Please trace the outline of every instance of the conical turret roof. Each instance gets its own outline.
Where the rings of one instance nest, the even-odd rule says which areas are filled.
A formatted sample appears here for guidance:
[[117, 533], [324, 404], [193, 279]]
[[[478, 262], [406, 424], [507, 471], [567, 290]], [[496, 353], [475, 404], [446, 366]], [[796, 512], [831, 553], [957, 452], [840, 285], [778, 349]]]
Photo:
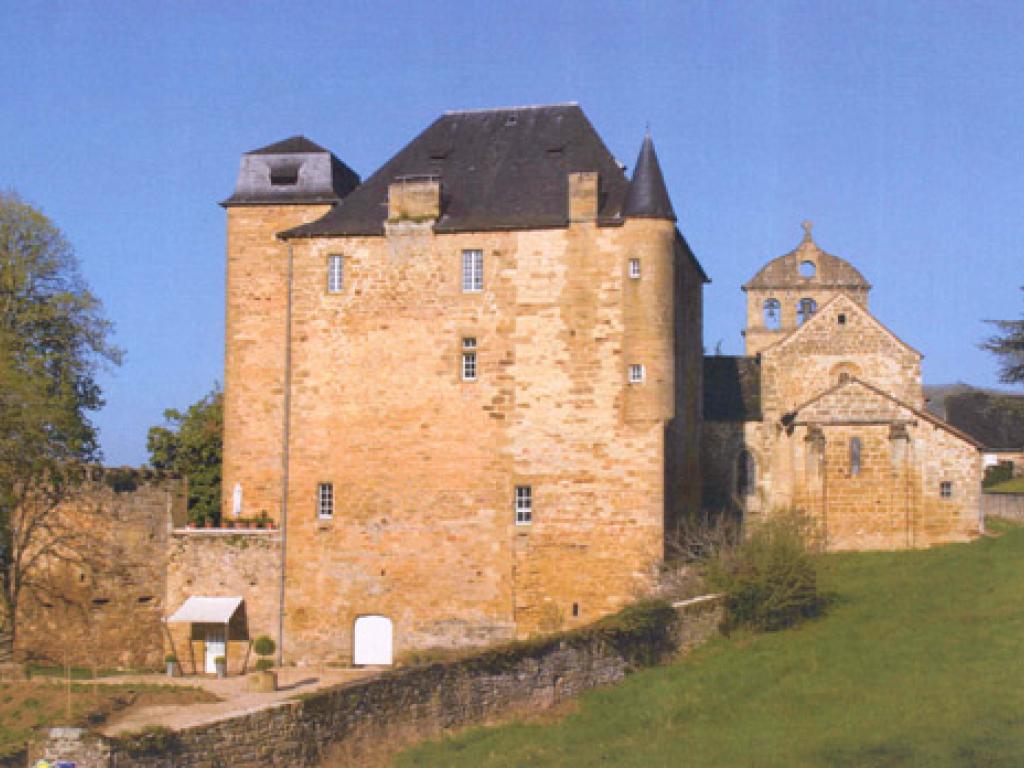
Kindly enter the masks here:
[[650, 133], [645, 135], [622, 212], [623, 217], [655, 218], [676, 221], [677, 217], [674, 213]]

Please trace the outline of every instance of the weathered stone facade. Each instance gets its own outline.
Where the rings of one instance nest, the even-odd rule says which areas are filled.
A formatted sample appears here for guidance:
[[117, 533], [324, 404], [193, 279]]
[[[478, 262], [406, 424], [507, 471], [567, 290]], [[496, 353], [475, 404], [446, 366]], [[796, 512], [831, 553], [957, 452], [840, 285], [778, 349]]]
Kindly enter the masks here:
[[[576, 107], [445, 116], [438, 123], [463, 131], [497, 131], [493, 146], [512, 140], [509, 155], [552, 176], [538, 195], [559, 187], [536, 226], [523, 211], [535, 203], [502, 201], [455, 226], [452, 218], [473, 201], [460, 198], [460, 184], [475, 189], [477, 166], [443, 165], [462, 150], [418, 140], [320, 220], [325, 210], [302, 199], [228, 202], [228, 312], [225, 366], [224, 515], [229, 518], [240, 486], [245, 516], [266, 511], [284, 525], [285, 557], [285, 659], [351, 662], [354, 621], [365, 614], [387, 616], [394, 624], [395, 654], [426, 647], [481, 644], [578, 625], [615, 610], [651, 589], [663, 554], [665, 525], [700, 502], [699, 445], [702, 271], [676, 228], [649, 138], [630, 184]], [[439, 173], [413, 177], [390, 169], [422, 143]], [[380, 200], [366, 206], [378, 223], [327, 227], [383, 184]], [[464, 259], [480, 251], [481, 285], [466, 290]], [[516, 520], [516, 488], [530, 488], [531, 520]], [[331, 487], [331, 515], [318, 514], [321, 487]], [[473, 344], [473, 376], [462, 369], [467, 340]], [[577, 144], [597, 159], [576, 159]], [[311, 229], [282, 230], [316, 219]]]
[[[965, 540], [980, 531], [981, 456], [976, 442], [923, 410], [919, 354], [881, 325], [867, 310], [868, 285], [852, 266], [819, 250], [808, 233], [797, 250], [770, 263], [744, 287], [748, 294], [748, 357], [734, 363], [748, 380], [739, 381], [737, 372], [708, 383], [709, 388], [733, 386], [745, 395], [717, 412], [710, 408], [703, 429], [702, 454], [708, 505], [736, 508], [753, 522], [781, 509], [797, 508], [817, 519], [829, 549], [889, 549]], [[779, 329], [765, 329], [766, 302], [797, 295], [814, 303], [800, 325], [784, 312]], [[710, 358], [709, 370], [729, 372], [724, 360]], [[708, 393], [705, 401], [717, 407], [727, 400]], [[802, 276], [799, 265], [810, 263], [817, 267]], [[756, 410], [746, 406], [756, 400]]]
[[[71, 499], [54, 510], [49, 522], [52, 533], [64, 543], [29, 573], [30, 579], [20, 601], [16, 653], [24, 660], [87, 667], [144, 669], [161, 667], [164, 653], [163, 617], [166, 609], [167, 546], [174, 523], [183, 524], [186, 516], [187, 494], [185, 481], [145, 470], [95, 468], [90, 470], [90, 478]], [[37, 546], [46, 546], [47, 536], [36, 541]]]

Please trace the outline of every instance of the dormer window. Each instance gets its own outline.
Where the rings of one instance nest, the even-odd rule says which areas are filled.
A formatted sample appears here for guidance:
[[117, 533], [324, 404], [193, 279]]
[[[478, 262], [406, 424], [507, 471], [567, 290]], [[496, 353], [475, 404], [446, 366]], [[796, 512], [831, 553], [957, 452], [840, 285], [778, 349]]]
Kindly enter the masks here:
[[293, 186], [298, 183], [298, 179], [300, 164], [285, 164], [270, 168], [270, 182], [272, 186]]

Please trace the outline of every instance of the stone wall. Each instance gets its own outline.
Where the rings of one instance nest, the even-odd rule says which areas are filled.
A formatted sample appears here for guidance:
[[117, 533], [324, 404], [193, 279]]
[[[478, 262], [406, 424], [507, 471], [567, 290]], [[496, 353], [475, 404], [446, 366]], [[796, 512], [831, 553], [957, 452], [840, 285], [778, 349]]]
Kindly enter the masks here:
[[162, 664], [164, 640], [161, 620], [165, 609], [168, 538], [175, 520], [182, 524], [186, 516], [187, 490], [185, 481], [144, 470], [94, 468], [80, 490], [50, 515], [51, 534], [64, 542], [34, 570], [21, 599], [16, 651], [20, 659], [48, 663], [69, 663], [73, 666], [140, 669], [157, 668]]
[[[242, 673], [251, 663], [250, 642], [260, 635], [277, 636], [280, 580], [280, 532], [276, 530], [178, 529], [171, 536], [167, 564], [167, 614], [173, 613], [191, 596], [222, 597], [243, 597], [243, 603], [228, 629], [226, 660], [230, 674]], [[185, 674], [203, 673], [206, 624], [168, 623], [167, 651], [176, 654]]]
[[373, 764], [416, 741], [520, 711], [537, 711], [592, 688], [616, 682], [633, 670], [665, 661], [715, 635], [723, 614], [719, 598], [698, 598], [676, 607], [638, 606], [593, 627], [490, 651], [458, 661], [389, 672], [379, 677], [319, 692], [249, 715], [176, 732], [111, 738], [112, 768], [195, 768], [212, 765], [281, 766], [340, 766]]

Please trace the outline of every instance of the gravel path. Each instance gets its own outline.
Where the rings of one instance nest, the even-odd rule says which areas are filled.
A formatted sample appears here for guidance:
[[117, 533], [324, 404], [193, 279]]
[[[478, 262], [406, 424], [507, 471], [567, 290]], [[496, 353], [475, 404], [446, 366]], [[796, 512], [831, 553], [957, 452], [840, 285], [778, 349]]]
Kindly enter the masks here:
[[173, 706], [130, 707], [112, 716], [99, 730], [104, 735], [111, 736], [155, 725], [178, 729], [199, 725], [253, 712], [277, 705], [299, 694], [368, 677], [379, 673], [374, 669], [341, 669], [308, 667], [304, 668], [291, 667], [278, 670], [279, 690], [269, 693], [255, 693], [247, 690], [247, 679], [243, 676], [233, 676], [222, 679], [203, 676], [172, 678], [157, 674], [133, 675], [102, 678], [95, 682], [102, 684], [144, 683], [159, 685], [176, 685], [200, 687], [219, 697], [222, 701]]

